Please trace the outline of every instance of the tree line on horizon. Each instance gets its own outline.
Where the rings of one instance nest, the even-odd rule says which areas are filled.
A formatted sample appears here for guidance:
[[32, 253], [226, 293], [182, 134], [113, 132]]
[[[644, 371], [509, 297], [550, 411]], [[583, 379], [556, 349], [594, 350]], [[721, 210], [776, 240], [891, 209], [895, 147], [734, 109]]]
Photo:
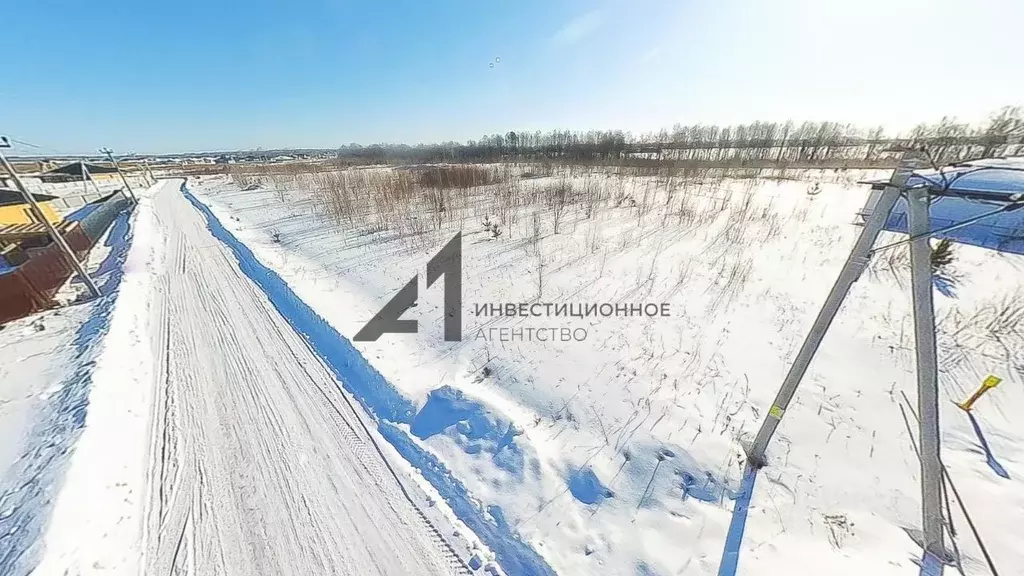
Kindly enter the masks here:
[[932, 124], [920, 124], [905, 135], [888, 136], [882, 127], [868, 128], [834, 122], [760, 122], [722, 126], [706, 124], [676, 125], [669, 129], [637, 135], [622, 130], [590, 131], [512, 131], [484, 136], [477, 140], [413, 145], [400, 144], [346, 145], [337, 149], [337, 158], [342, 161], [365, 163], [414, 163], [532, 161], [545, 160], [576, 163], [657, 162], [795, 163], [818, 164], [833, 162], [891, 163], [900, 154], [891, 148], [926, 145], [936, 158], [945, 161], [1019, 153], [1024, 149], [1024, 107], [1003, 107], [983, 125], [969, 125], [948, 117]]

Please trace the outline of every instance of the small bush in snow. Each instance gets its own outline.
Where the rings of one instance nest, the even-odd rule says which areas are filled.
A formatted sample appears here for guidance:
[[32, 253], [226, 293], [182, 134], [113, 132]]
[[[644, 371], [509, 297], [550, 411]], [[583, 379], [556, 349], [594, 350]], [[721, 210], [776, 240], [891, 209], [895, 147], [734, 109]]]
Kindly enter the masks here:
[[500, 225], [496, 222], [491, 220], [489, 216], [486, 216], [483, 225], [485, 232], [489, 233], [492, 238], [497, 239], [501, 234], [501, 230]]

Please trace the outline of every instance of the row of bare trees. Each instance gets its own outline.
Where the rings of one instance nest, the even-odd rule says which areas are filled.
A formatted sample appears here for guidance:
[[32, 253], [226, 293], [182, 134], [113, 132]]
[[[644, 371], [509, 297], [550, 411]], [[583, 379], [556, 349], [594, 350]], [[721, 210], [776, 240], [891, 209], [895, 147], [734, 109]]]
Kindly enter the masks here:
[[372, 146], [348, 145], [336, 150], [340, 161], [373, 164], [522, 161], [550, 160], [568, 163], [612, 163], [639, 160], [727, 163], [830, 165], [890, 165], [899, 155], [892, 148], [925, 144], [943, 159], [957, 160], [971, 157], [1018, 153], [1024, 148], [1024, 108], [1007, 107], [992, 115], [986, 125], [974, 126], [946, 118], [937, 123], [920, 125], [904, 136], [889, 136], [881, 127], [869, 129], [835, 122], [758, 122], [728, 126], [704, 124], [684, 125], [638, 136], [619, 130], [578, 132], [562, 130], [548, 131], [510, 131], [504, 134], [494, 134], [464, 143], [448, 142], [413, 146], [377, 144]]

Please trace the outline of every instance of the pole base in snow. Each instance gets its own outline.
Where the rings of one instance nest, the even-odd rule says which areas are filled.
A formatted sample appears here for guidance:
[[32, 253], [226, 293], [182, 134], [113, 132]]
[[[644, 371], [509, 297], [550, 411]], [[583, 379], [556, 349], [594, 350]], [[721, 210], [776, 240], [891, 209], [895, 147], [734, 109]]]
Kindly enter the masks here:
[[919, 571], [920, 576], [942, 576], [945, 565], [952, 565], [952, 562], [938, 558], [934, 555], [926, 551], [919, 562], [920, 572]]
[[958, 555], [954, 552], [944, 548], [941, 554], [937, 555], [923, 549], [922, 531], [918, 528], [912, 528], [904, 527], [904, 530], [907, 534], [918, 546], [922, 547], [922, 557], [913, 561], [920, 567], [920, 576], [940, 576], [943, 572], [944, 566], [956, 566], [959, 564], [958, 559]]
[[746, 466], [753, 468], [755, 470], [759, 470], [767, 466], [767, 457], [761, 455], [753, 454], [753, 440], [741, 440], [740, 445], [746, 458]]

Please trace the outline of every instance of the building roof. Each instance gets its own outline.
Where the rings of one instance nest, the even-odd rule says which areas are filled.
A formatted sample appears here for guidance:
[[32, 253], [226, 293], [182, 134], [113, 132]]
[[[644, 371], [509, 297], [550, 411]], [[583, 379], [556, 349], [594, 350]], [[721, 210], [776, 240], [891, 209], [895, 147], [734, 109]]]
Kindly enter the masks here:
[[77, 176], [82, 176], [83, 164], [90, 174], [114, 173], [117, 172], [116, 167], [99, 165], [77, 161], [45, 172], [44, 174], [63, 174]]
[[[26, 203], [21, 193], [17, 190], [5, 188], [0, 188], [0, 207], [23, 204]], [[46, 202], [57, 198], [58, 197], [44, 194], [32, 194], [32, 197], [39, 202]]]

